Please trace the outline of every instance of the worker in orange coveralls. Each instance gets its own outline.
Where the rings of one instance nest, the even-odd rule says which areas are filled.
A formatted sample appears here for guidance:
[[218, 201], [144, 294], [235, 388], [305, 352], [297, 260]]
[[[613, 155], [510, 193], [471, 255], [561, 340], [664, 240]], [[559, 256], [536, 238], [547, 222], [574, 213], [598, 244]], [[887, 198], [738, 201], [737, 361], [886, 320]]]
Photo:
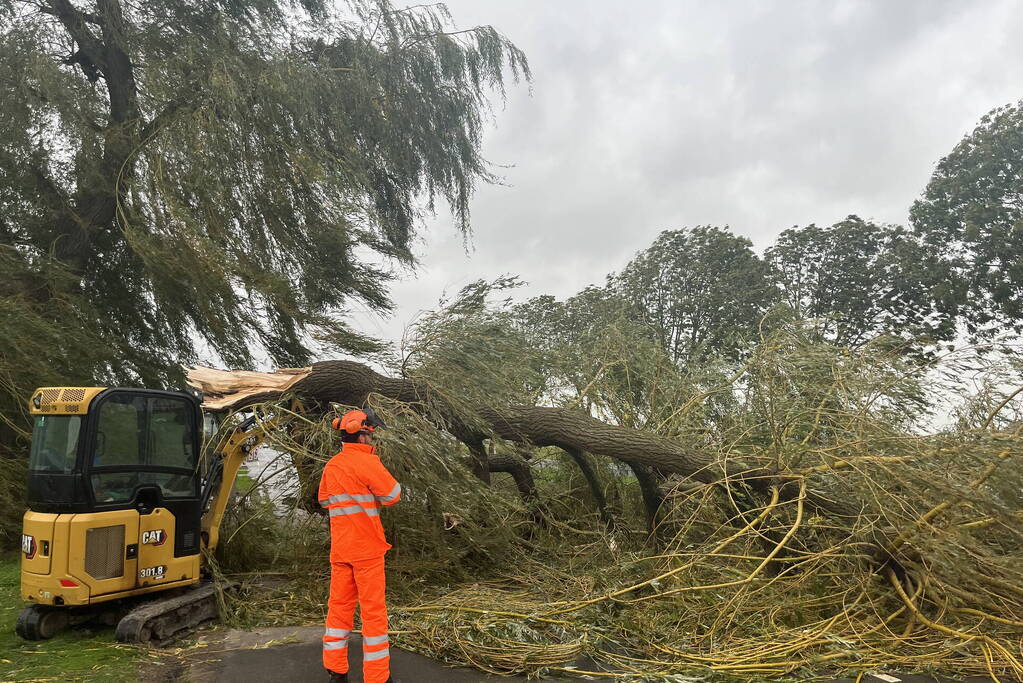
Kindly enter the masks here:
[[379, 514], [381, 505], [390, 506], [400, 499], [401, 487], [375, 454], [374, 440], [376, 428], [385, 426], [370, 408], [350, 411], [332, 421], [332, 426], [342, 432], [343, 449], [326, 464], [321, 477], [318, 496], [320, 504], [328, 509], [331, 535], [331, 580], [325, 634], [323, 638], [323, 663], [330, 673], [330, 683], [348, 683], [348, 649], [356, 604], [361, 604], [364, 683], [395, 683], [389, 673], [388, 621], [385, 600], [384, 554], [392, 547], [386, 541]]

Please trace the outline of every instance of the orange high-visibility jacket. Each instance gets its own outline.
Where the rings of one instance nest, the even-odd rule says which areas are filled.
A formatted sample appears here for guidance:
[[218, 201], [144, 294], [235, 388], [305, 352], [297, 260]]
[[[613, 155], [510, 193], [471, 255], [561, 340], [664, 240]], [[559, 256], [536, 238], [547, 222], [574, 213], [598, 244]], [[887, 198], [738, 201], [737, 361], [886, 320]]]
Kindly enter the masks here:
[[354, 562], [383, 556], [392, 546], [386, 541], [379, 515], [380, 505], [392, 505], [400, 499], [401, 487], [375, 454], [375, 448], [371, 445], [355, 443], [344, 443], [341, 451], [328, 462], [322, 473], [318, 496], [320, 504], [329, 509], [331, 537], [331, 562]]

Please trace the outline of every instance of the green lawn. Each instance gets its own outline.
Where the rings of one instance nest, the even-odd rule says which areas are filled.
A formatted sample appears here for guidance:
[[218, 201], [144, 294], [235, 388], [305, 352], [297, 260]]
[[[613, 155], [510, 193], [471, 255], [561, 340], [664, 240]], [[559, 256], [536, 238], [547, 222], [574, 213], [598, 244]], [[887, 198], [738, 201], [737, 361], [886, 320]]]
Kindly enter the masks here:
[[89, 626], [74, 627], [48, 641], [27, 642], [16, 636], [15, 628], [17, 616], [23, 605], [19, 597], [19, 554], [2, 554], [0, 558], [0, 681], [90, 681], [106, 682], [138, 680], [139, 662], [147, 657], [145, 650], [115, 644], [113, 628], [100, 628]]

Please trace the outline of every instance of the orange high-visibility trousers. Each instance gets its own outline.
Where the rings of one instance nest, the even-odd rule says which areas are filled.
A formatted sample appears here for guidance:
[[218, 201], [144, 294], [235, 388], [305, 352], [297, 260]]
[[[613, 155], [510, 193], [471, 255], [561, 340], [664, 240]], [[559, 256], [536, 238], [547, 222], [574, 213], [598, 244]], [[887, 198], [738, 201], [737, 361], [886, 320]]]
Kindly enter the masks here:
[[365, 683], [384, 683], [389, 677], [388, 619], [385, 601], [385, 585], [384, 556], [352, 562], [332, 562], [330, 590], [325, 633], [323, 639], [323, 661], [325, 668], [338, 673], [348, 673], [348, 646], [353, 625], [356, 603], [360, 605], [362, 625], [363, 670]]

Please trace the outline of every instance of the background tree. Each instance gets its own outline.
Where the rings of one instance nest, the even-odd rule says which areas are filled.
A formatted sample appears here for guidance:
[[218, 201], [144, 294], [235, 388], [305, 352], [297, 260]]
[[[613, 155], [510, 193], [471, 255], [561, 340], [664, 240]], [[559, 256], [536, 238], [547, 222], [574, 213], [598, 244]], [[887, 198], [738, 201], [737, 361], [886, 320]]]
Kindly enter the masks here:
[[633, 308], [608, 287], [590, 286], [562, 301], [547, 295], [536, 297], [514, 308], [513, 315], [531, 345], [542, 353], [545, 372], [542, 394], [551, 401], [572, 403], [587, 410], [598, 409], [599, 400], [593, 392], [594, 382], [606, 374], [621, 372], [621, 367], [628, 363], [629, 353], [623, 354], [623, 342], [626, 338], [637, 345], [652, 341], [649, 334], [637, 325], [631, 312]]
[[853, 215], [832, 226], [822, 228], [814, 225], [786, 230], [765, 253], [765, 259], [772, 268], [782, 297], [797, 318], [811, 320], [818, 339], [843, 346], [858, 347], [884, 333], [913, 339], [925, 334], [946, 339], [954, 332], [954, 320], [936, 315], [929, 284], [937, 267], [934, 255], [901, 226], [872, 223]]
[[922, 196], [911, 208], [911, 221], [918, 235], [939, 252], [943, 260], [943, 270], [933, 279], [936, 304], [949, 315], [961, 314], [967, 333], [981, 335], [1008, 329], [1018, 332], [1023, 329], [1023, 102], [992, 110], [937, 166]]
[[[705, 440], [734, 405], [731, 391], [719, 389], [734, 372], [733, 362], [719, 359], [681, 365], [670, 357], [635, 302], [627, 300], [611, 285], [604, 287], [590, 286], [561, 302], [550, 296], [536, 297], [513, 309], [517, 324], [542, 361], [543, 390], [533, 395], [535, 401], [581, 410], [613, 425], [671, 436], [701, 434]], [[629, 473], [635, 480], [641, 504], [650, 530], [656, 527], [666, 491], [670, 486], [665, 474], [622, 453], [620, 461], [604, 458], [587, 459], [587, 453], [568, 448], [567, 454], [586, 478], [598, 507], [602, 507], [599, 479], [613, 484]], [[603, 477], [587, 470], [593, 465], [604, 472]], [[611, 499], [623, 497], [612, 488]]]
[[619, 274], [611, 277], [612, 287], [621, 298], [633, 304], [639, 319], [649, 326], [671, 359], [678, 363], [696, 362], [711, 356], [737, 359], [741, 354], [744, 341], [756, 336], [760, 320], [774, 301], [775, 289], [768, 276], [768, 268], [754, 252], [750, 241], [718, 228], [706, 226], [689, 229], [662, 232], [651, 246], [637, 255]]

